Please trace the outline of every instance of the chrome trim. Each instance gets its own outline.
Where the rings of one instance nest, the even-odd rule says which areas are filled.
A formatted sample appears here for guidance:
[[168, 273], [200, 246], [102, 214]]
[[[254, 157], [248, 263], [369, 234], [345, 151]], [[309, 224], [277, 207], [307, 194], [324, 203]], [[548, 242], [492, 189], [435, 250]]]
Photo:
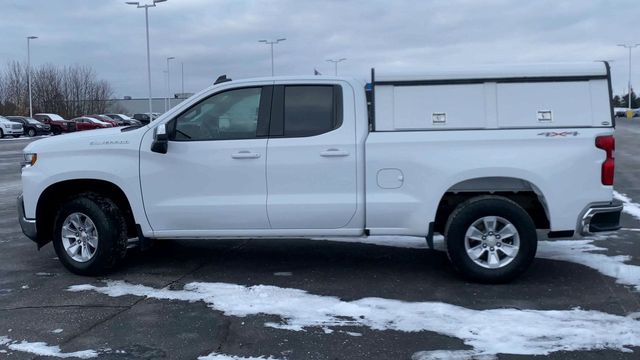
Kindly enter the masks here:
[[604, 205], [596, 206], [589, 207], [586, 211], [582, 217], [579, 230], [581, 235], [589, 235], [593, 234], [589, 230], [592, 218], [597, 214], [602, 213], [617, 212], [621, 212], [623, 208], [623, 204], [620, 202], [616, 202], [616, 203]]
[[24, 234], [30, 239], [37, 242], [37, 236], [36, 219], [27, 219], [25, 216], [23, 198], [22, 194], [17, 197], [17, 203], [18, 217], [20, 225]]

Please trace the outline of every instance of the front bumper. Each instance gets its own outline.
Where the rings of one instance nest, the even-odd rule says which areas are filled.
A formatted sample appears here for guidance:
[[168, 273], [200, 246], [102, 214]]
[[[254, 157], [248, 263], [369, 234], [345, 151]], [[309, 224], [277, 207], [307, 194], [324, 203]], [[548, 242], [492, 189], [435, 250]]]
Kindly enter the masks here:
[[623, 202], [614, 199], [610, 204], [596, 205], [592, 205], [586, 209], [582, 217], [579, 230], [582, 235], [589, 235], [597, 232], [614, 231], [620, 229], [620, 217], [623, 207]]
[[23, 129], [7, 129], [3, 128], [3, 131], [5, 135], [23, 135]]
[[37, 243], [37, 236], [36, 219], [27, 219], [25, 216], [23, 198], [22, 194], [17, 197], [17, 206], [19, 222], [23, 232], [27, 237]]

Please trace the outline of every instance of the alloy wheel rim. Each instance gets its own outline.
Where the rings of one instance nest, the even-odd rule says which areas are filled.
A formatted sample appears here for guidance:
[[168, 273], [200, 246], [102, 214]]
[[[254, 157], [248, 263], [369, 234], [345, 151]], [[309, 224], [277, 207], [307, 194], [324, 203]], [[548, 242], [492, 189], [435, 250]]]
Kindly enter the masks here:
[[67, 254], [74, 260], [82, 263], [87, 262], [95, 256], [98, 246], [99, 239], [97, 230], [93, 221], [86, 215], [80, 212], [76, 212], [71, 214], [64, 220], [61, 233], [62, 243]]
[[519, 252], [520, 244], [519, 233], [513, 224], [508, 220], [498, 216], [485, 216], [473, 222], [467, 230], [465, 234], [465, 248], [467, 256], [476, 264], [484, 268], [493, 269], [503, 268], [512, 262]]

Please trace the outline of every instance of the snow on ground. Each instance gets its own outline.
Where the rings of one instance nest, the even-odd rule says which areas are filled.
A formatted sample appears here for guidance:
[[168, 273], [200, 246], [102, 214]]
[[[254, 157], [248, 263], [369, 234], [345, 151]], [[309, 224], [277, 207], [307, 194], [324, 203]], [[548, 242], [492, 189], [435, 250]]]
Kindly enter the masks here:
[[628, 255], [608, 256], [604, 254], [593, 253], [593, 251], [604, 251], [608, 249], [599, 247], [592, 244], [594, 240], [559, 240], [557, 241], [540, 241], [538, 246], [537, 257], [542, 258], [565, 261], [576, 263], [592, 268], [605, 275], [615, 278], [617, 283], [634, 287], [636, 291], [640, 291], [640, 266], [624, 263], [632, 258]]
[[[406, 302], [392, 299], [376, 298], [367, 298], [351, 301], [344, 301], [336, 297], [310, 294], [303, 290], [264, 285], [244, 286], [235, 284], [194, 282], [186, 284], [183, 290], [160, 289], [118, 281], [106, 281], [104, 286], [96, 286], [88, 284], [71, 286], [68, 291], [93, 291], [114, 297], [130, 295], [156, 299], [194, 302], [201, 301], [207, 304], [211, 309], [223, 312], [227, 316], [243, 317], [260, 314], [275, 315], [281, 318], [281, 322], [267, 322], [264, 326], [294, 331], [303, 331], [309, 328], [353, 327], [359, 326], [381, 331], [390, 330], [409, 332], [429, 331], [458, 338], [473, 348], [474, 357], [484, 357], [505, 354], [542, 355], [558, 351], [612, 349], [628, 352], [630, 346], [640, 346], [640, 322], [637, 315], [621, 316], [595, 311], [577, 309], [552, 311], [504, 309], [475, 310], [439, 302]], [[416, 354], [417, 359], [437, 359], [440, 353], [421, 352]]]
[[628, 214], [639, 220], [640, 220], [640, 204], [633, 202], [631, 198], [630, 198], [624, 194], [618, 193], [617, 191], [613, 191], [614, 198], [623, 202], [623, 212]]
[[99, 353], [94, 350], [87, 350], [68, 353], [62, 352], [59, 346], [51, 346], [46, 343], [42, 342], [15, 341], [5, 336], [0, 336], [0, 348], [3, 347], [13, 351], [29, 353], [40, 356], [47, 356], [61, 358], [73, 358], [88, 359], [97, 357]]
[[198, 357], [198, 360], [279, 360], [270, 356], [267, 358], [261, 356], [259, 357], [245, 357], [233, 356], [216, 353], [212, 353], [206, 356], [202, 356]]

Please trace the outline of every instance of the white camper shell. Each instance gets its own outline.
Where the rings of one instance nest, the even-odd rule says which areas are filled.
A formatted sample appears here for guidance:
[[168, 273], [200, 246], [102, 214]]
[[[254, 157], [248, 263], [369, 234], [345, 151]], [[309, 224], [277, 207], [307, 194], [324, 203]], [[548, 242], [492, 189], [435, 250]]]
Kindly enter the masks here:
[[613, 127], [610, 99], [609, 67], [605, 62], [587, 63], [485, 66], [472, 68], [442, 69], [427, 73], [410, 75], [388, 74], [376, 74], [374, 84], [376, 131], [413, 130], [553, 128], [598, 127]]

